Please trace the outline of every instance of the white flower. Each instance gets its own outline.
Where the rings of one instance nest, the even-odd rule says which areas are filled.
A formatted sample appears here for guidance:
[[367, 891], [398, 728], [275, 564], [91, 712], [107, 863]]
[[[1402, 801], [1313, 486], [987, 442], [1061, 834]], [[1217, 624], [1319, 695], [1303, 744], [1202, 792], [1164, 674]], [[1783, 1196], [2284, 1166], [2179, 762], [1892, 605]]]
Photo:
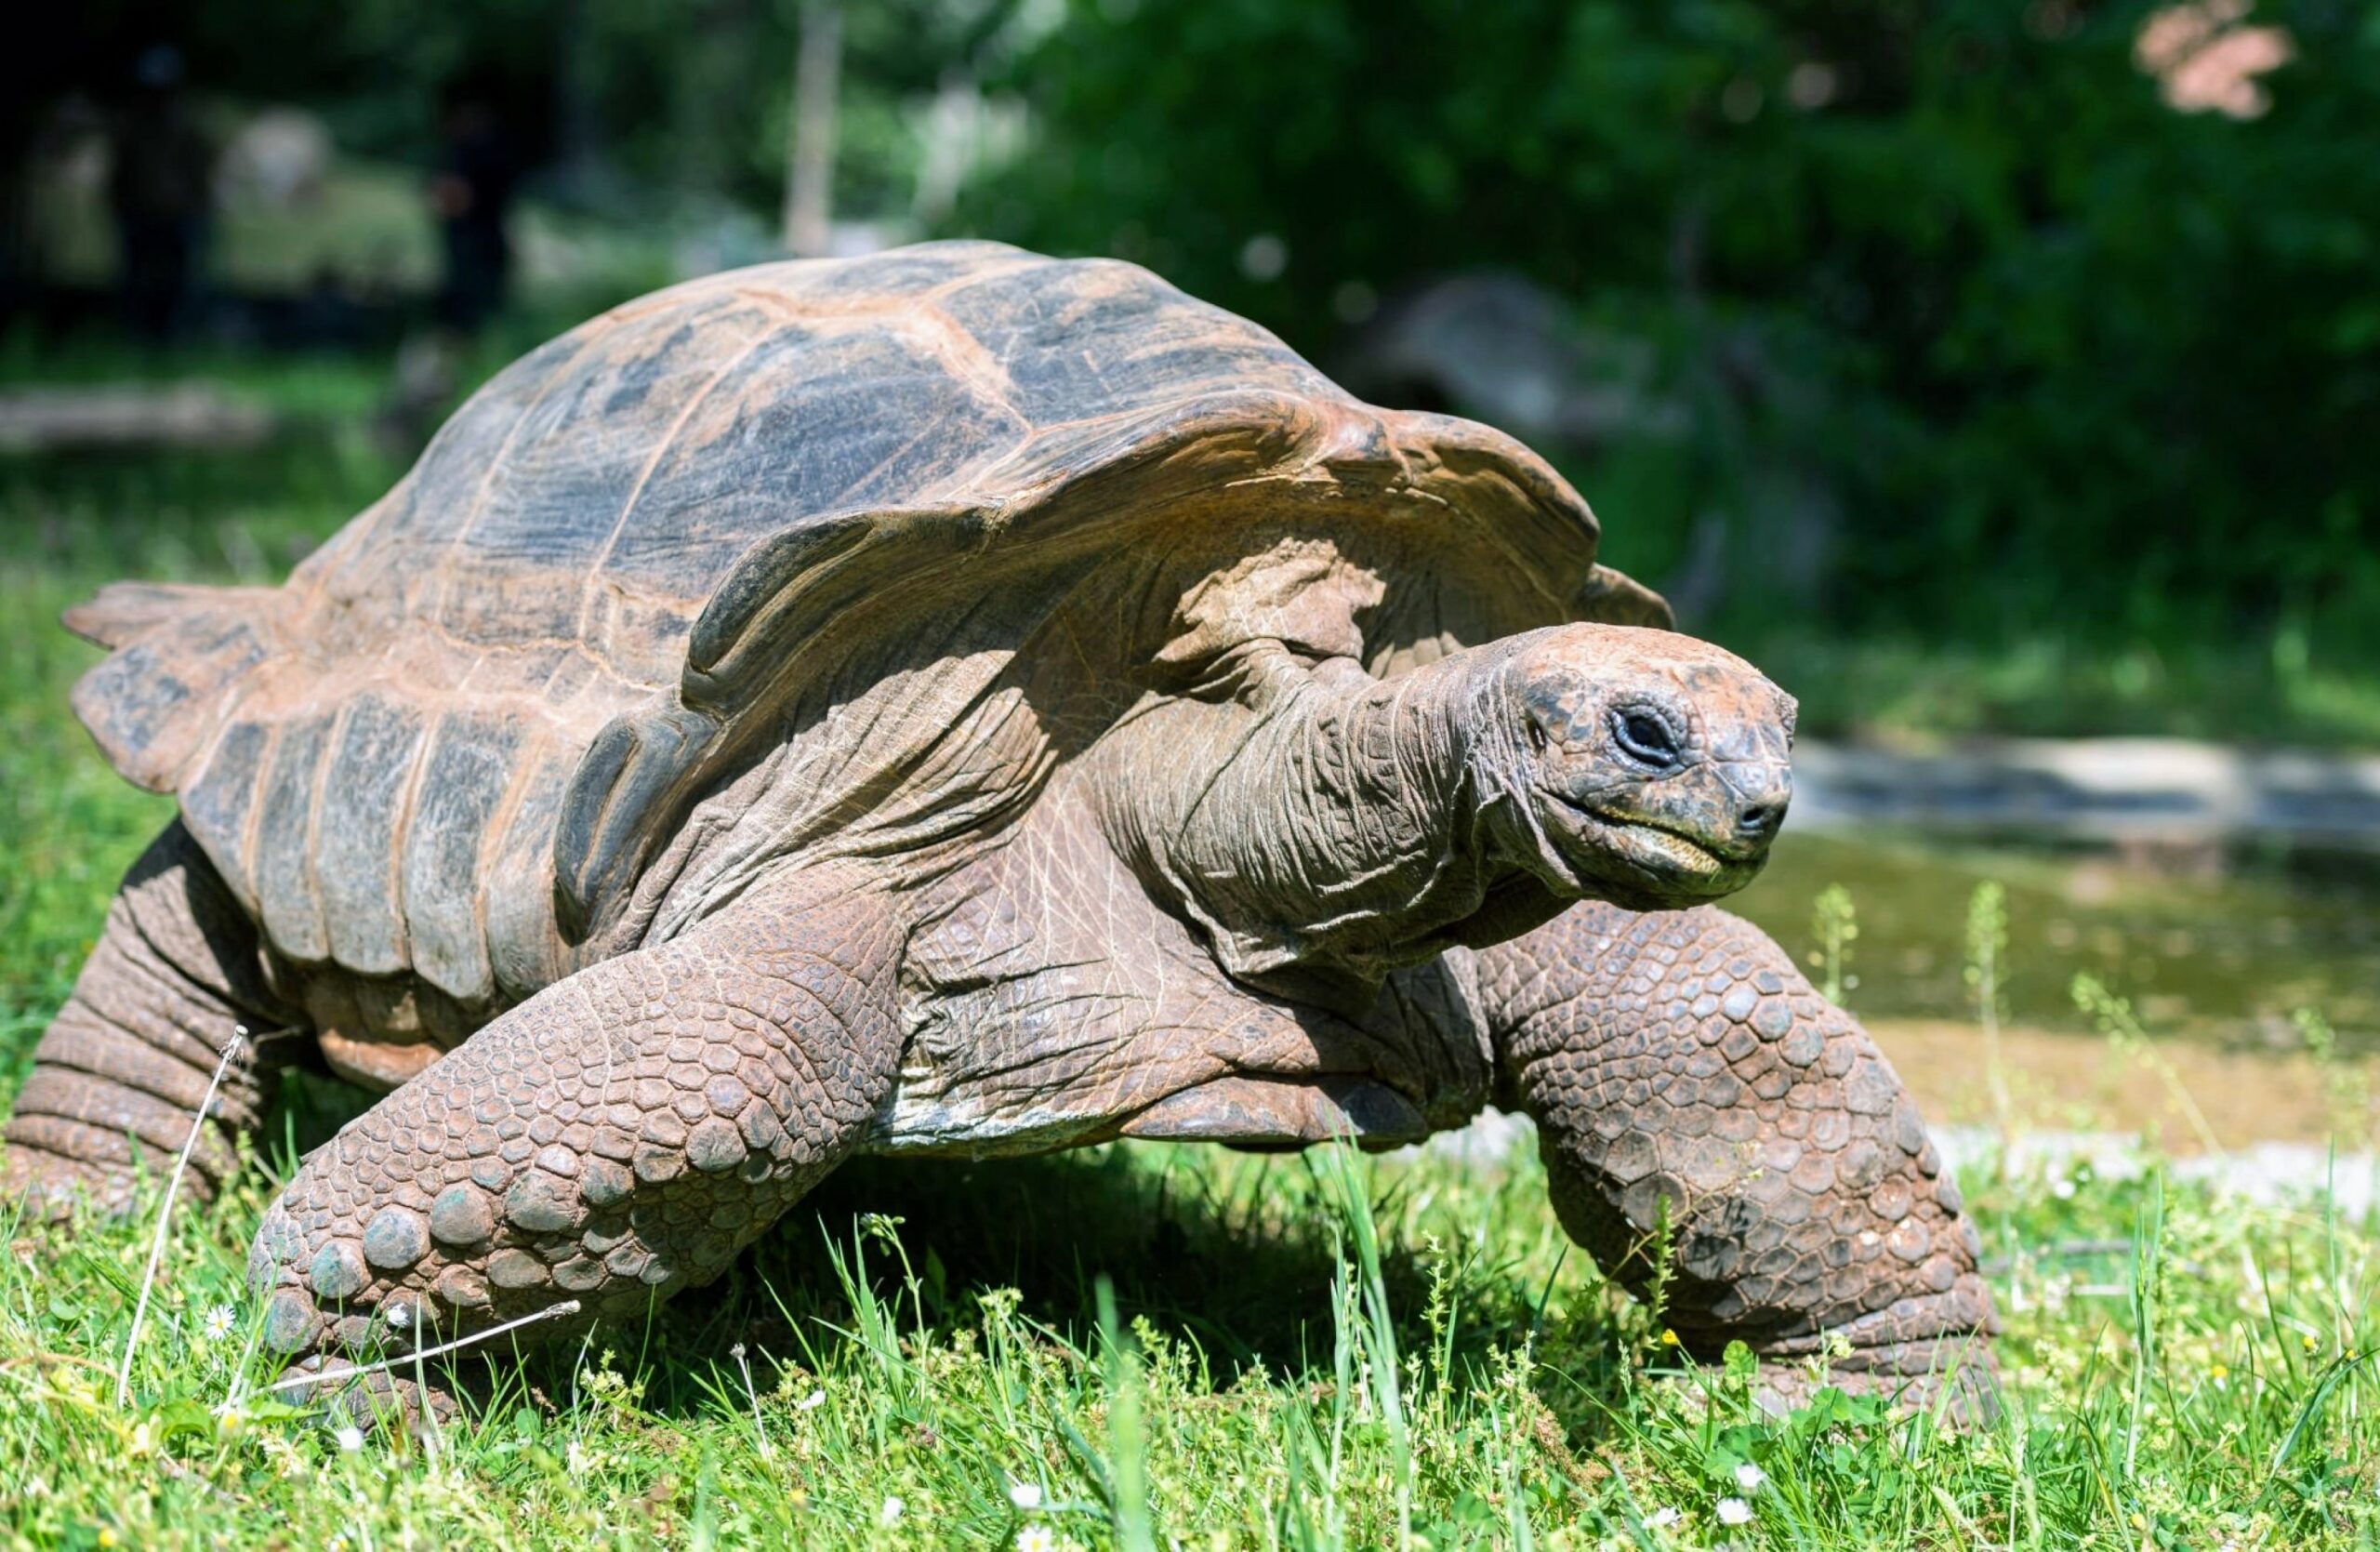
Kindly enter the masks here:
[[826, 1401], [826, 1393], [821, 1387], [813, 1390], [795, 1403], [796, 1410], [800, 1412], [808, 1412], [815, 1409]]
[[1765, 1472], [1756, 1465], [1748, 1462], [1739, 1465], [1735, 1468], [1734, 1477], [1737, 1483], [1747, 1494], [1756, 1492], [1767, 1479]]
[[880, 1527], [889, 1528], [898, 1522], [906, 1511], [905, 1500], [896, 1495], [887, 1495], [880, 1506], [878, 1519]]
[[1646, 1528], [1656, 1529], [1662, 1528], [1677, 1523], [1682, 1518], [1681, 1512], [1677, 1507], [1665, 1506], [1644, 1517], [1643, 1523]]
[[1732, 1526], [1739, 1526], [1750, 1522], [1753, 1517], [1753, 1511], [1750, 1504], [1741, 1498], [1728, 1497], [1720, 1500], [1715, 1507], [1715, 1516], [1722, 1524]]
[[235, 1324], [235, 1313], [230, 1304], [218, 1302], [209, 1308], [204, 1319], [203, 1330], [207, 1341], [220, 1341], [231, 1333]]
[[1018, 1531], [1013, 1545], [1016, 1552], [1055, 1552], [1056, 1543], [1054, 1535], [1047, 1526], [1038, 1522], [1025, 1525]]
[[567, 1471], [574, 1476], [584, 1475], [590, 1462], [580, 1439], [574, 1438], [568, 1443], [565, 1453], [565, 1464]]
[[336, 1429], [335, 1437], [341, 1451], [352, 1453], [363, 1449], [364, 1436], [361, 1428], [351, 1424]]
[[2076, 1184], [2072, 1179], [2061, 1177], [2052, 1184], [2052, 1193], [2057, 1200], [2069, 1200], [2075, 1196], [2077, 1189]]
[[1042, 1492], [1038, 1484], [1012, 1479], [1008, 1486], [1008, 1496], [1013, 1506], [1022, 1511], [1030, 1512], [1039, 1508], [1043, 1499]]

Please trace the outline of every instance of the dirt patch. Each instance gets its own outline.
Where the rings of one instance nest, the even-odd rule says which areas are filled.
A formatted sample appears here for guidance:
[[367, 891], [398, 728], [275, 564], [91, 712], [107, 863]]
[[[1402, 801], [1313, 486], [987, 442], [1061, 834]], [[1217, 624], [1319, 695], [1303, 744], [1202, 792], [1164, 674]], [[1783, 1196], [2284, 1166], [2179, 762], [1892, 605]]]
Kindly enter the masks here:
[[[2219, 1141], [2231, 1149], [2264, 1141], [2318, 1142], [2338, 1134], [2343, 1146], [2364, 1146], [2372, 1117], [2355, 1117], [2352, 1093], [2335, 1094], [2331, 1074], [2307, 1056], [2228, 1052], [2176, 1042], [2158, 1045], [2157, 1055], [2173, 1070], [2170, 1081], [2151, 1062], [2121, 1051], [2105, 1040], [2031, 1028], [2003, 1029], [2002, 1040], [2013, 1121], [2021, 1127], [2143, 1134], [2178, 1156], [2204, 1150], [2187, 1107], [2193, 1103]], [[1990, 1127], [1996, 1122], [1980, 1028], [1949, 1020], [1869, 1020], [1880, 1045], [1919, 1098], [1931, 1122]], [[2348, 1076], [2367, 1096], [2375, 1092], [2374, 1075], [2368, 1069]]]

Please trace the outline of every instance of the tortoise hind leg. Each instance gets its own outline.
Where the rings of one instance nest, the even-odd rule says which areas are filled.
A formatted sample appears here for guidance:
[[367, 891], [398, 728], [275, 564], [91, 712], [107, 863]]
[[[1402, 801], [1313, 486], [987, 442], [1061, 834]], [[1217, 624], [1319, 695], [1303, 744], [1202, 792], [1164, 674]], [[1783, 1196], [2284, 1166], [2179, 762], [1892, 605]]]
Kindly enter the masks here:
[[1977, 1239], [1911, 1100], [1860, 1025], [1818, 995], [1778, 946], [1747, 922], [1712, 909], [1641, 915], [1587, 902], [1531, 934], [1478, 954], [1481, 985], [1500, 1064], [1500, 1085], [1538, 1121], [1556, 1212], [1568, 1233], [1640, 1297], [1656, 1279], [1647, 1249], [1665, 1211], [1673, 1252], [1663, 1318], [1693, 1356], [1709, 1359], [1737, 1337], [1761, 1356], [1773, 1399], [1791, 1399], [1807, 1385], [1799, 1366], [1836, 1336], [1851, 1346], [1832, 1365], [1835, 1385], [1926, 1397], [1947, 1384], [1960, 1416], [1987, 1416], [1994, 1404], [1988, 1339], [1998, 1324], [1977, 1267]]
[[575, 1301], [575, 1313], [522, 1329], [520, 1339], [543, 1340], [607, 1315], [641, 1316], [652, 1299], [712, 1279], [861, 1140], [892, 1086], [901, 1046], [893, 970], [902, 935], [877, 893], [814, 880], [750, 896], [682, 937], [594, 964], [507, 1013], [373, 1108], [308, 1161], [260, 1226], [248, 1264], [252, 1288], [270, 1298], [264, 1338], [303, 1374], [379, 1351], [450, 1338]]
[[[79, 1198], [114, 1211], [129, 1206], [141, 1171], [161, 1177], [192, 1136], [201, 1105], [227, 1045], [242, 1027], [260, 1035], [298, 1022], [267, 987], [256, 930], [197, 844], [178, 821], [166, 829], [128, 871], [76, 984], [36, 1048], [33, 1071], [17, 1097], [0, 1160], [0, 1199], [33, 1198], [38, 1210], [62, 1211]], [[213, 1122], [194, 1139], [188, 1186], [202, 1196], [212, 1193], [238, 1164], [237, 1137], [260, 1122], [271, 1067], [250, 1048], [226, 1068], [212, 1108]]]

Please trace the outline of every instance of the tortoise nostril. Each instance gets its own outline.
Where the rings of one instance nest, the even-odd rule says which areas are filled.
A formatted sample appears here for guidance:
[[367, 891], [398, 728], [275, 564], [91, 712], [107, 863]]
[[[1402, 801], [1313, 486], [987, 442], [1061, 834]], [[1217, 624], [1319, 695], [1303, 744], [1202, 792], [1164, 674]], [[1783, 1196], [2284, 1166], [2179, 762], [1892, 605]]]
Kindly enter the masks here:
[[1786, 806], [1782, 802], [1766, 801], [1747, 804], [1739, 812], [1738, 831], [1747, 838], [1764, 840], [1772, 838], [1780, 827]]

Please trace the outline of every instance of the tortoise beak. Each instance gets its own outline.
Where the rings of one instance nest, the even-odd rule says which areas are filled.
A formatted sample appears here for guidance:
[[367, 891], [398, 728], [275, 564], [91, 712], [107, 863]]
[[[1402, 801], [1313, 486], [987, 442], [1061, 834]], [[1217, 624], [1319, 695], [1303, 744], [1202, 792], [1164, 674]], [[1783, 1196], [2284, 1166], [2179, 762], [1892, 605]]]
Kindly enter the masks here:
[[1548, 792], [1540, 822], [1559, 864], [1548, 881], [1570, 895], [1603, 898], [1633, 909], [1676, 909], [1721, 897], [1747, 885], [1765, 865], [1776, 820], [1765, 817], [1755, 822], [1757, 836], [1742, 832], [1738, 804], [1725, 803], [1727, 818], [1710, 821], [1683, 816], [1674, 803], [1639, 804], [1615, 802], [1586, 805]]
[[1791, 803], [1793, 784], [1790, 764], [1780, 761], [1724, 762], [1715, 767], [1734, 801], [1733, 831], [1741, 842], [1754, 852], [1764, 852], [1778, 832]]

